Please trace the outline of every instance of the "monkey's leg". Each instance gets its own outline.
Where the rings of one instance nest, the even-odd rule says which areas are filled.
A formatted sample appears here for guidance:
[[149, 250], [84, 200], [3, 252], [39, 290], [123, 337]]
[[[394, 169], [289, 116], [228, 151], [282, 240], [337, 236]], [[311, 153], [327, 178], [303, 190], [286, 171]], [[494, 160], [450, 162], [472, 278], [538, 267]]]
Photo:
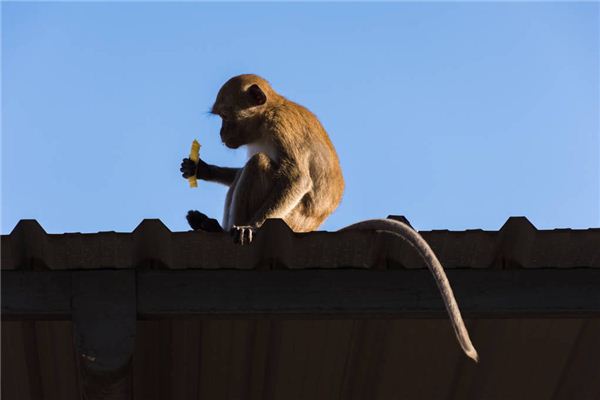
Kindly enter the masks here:
[[229, 188], [227, 192], [224, 204], [224, 210], [223, 214], [222, 225], [224, 230], [229, 231], [233, 225], [231, 221], [232, 219], [231, 211], [233, 208], [232, 201], [234, 192], [241, 175], [243, 169], [240, 168]]
[[264, 153], [257, 153], [248, 160], [241, 173], [232, 196], [232, 205], [234, 206], [231, 212], [232, 218], [230, 222], [234, 225], [248, 225], [253, 216], [264, 203], [273, 186], [275, 166], [271, 159]]
[[272, 160], [264, 153], [258, 153], [251, 157], [244, 167], [235, 185], [232, 195], [229, 223], [235, 227], [241, 227], [241, 232], [234, 232], [234, 236], [237, 234], [242, 235], [235, 240], [243, 244], [248, 243], [252, 240], [252, 234], [251, 229], [247, 227], [256, 213], [261, 207], [272, 189], [275, 176], [275, 166]]

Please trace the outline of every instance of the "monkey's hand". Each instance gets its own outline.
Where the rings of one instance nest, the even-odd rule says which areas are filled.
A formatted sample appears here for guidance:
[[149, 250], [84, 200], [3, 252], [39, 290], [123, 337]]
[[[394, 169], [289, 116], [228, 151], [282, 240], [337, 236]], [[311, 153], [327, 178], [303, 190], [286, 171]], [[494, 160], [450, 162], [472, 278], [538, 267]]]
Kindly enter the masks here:
[[198, 162], [195, 162], [189, 158], [184, 158], [182, 161], [180, 171], [185, 179], [195, 175], [197, 179], [209, 180], [211, 176], [211, 172], [209, 164], [205, 163], [203, 160], [199, 159]]
[[200, 230], [208, 232], [223, 232], [223, 230], [218, 222], [214, 219], [210, 218], [204, 214], [198, 211], [194, 210], [189, 210], [186, 218], [190, 226], [194, 230]]
[[247, 245], [251, 243], [254, 237], [257, 228], [252, 226], [232, 226], [231, 233], [234, 238], [234, 243], [242, 245]]

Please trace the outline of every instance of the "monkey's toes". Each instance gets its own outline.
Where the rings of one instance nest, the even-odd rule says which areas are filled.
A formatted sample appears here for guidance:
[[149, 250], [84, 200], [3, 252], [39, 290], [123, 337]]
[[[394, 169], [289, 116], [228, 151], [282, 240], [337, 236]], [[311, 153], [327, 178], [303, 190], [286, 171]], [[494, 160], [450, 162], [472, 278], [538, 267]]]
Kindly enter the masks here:
[[251, 243], [254, 237], [254, 233], [255, 229], [250, 226], [234, 226], [232, 229], [232, 234], [234, 238], [234, 243], [242, 245], [247, 245]]

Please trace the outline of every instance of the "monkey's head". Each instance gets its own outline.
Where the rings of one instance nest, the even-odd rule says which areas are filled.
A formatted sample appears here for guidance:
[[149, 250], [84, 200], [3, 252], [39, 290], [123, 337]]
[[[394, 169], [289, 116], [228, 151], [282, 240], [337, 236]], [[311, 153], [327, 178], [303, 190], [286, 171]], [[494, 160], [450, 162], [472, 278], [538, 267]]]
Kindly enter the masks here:
[[253, 143], [259, 140], [262, 132], [260, 127], [265, 111], [277, 101], [278, 97], [266, 80], [256, 75], [247, 74], [234, 77], [227, 81], [220, 89], [215, 102], [210, 113], [221, 116], [222, 126], [220, 132], [221, 139], [226, 146], [234, 149], [247, 144]]

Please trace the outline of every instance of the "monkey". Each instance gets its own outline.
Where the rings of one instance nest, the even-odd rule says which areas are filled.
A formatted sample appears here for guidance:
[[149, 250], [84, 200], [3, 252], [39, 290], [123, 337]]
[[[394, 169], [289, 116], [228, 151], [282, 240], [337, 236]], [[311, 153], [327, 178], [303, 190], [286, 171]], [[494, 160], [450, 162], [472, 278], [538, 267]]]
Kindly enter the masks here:
[[[309, 232], [318, 228], [340, 203], [344, 187], [344, 182], [338, 156], [325, 130], [315, 115], [304, 107], [288, 100], [274, 91], [266, 80], [255, 75], [246, 74], [232, 78], [223, 85], [211, 110], [212, 114], [220, 116], [222, 120], [220, 135], [225, 146], [232, 149], [245, 145], [248, 151], [248, 160], [243, 168], [224, 168], [208, 164], [201, 160], [195, 163], [189, 159], [183, 159], [180, 170], [185, 178], [195, 174], [198, 179], [217, 182], [229, 186], [225, 201], [222, 230], [233, 231], [237, 243], [244, 244], [251, 242], [254, 231], [270, 218], [281, 218], [295, 232]], [[219, 230], [214, 221], [199, 212], [189, 211], [187, 218], [193, 229], [210, 225], [210, 231]]]
[[[192, 229], [213, 232], [229, 231], [234, 237], [234, 242], [243, 245], [251, 243], [256, 231], [268, 218], [280, 218], [295, 232], [312, 232], [340, 205], [345, 184], [338, 156], [330, 139], [321, 123], [310, 110], [278, 94], [264, 78], [253, 74], [243, 74], [230, 79], [220, 88], [210, 113], [221, 118], [220, 138], [225, 146], [233, 150], [246, 145], [249, 158], [243, 168], [228, 168], [208, 164], [201, 159], [195, 162], [187, 158], [183, 159], [180, 170], [185, 179], [195, 174], [198, 179], [220, 183], [229, 187], [225, 201], [222, 225], [199, 211], [190, 210], [186, 217]], [[450, 285], [443, 268], [433, 251], [419, 233], [407, 224], [392, 219], [374, 219], [356, 223], [340, 230], [372, 229], [396, 236], [409, 243], [423, 259], [432, 274], [439, 289], [458, 341], [466, 355], [477, 362], [478, 354], [472, 344]]]

